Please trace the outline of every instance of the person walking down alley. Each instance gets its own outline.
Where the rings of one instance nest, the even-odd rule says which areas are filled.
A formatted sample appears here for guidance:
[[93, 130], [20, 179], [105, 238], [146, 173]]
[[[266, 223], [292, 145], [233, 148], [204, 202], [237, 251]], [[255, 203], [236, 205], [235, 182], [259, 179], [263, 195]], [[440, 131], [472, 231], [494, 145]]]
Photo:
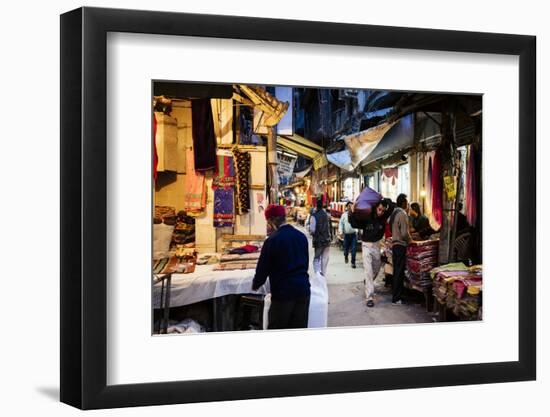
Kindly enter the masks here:
[[371, 213], [362, 233], [362, 250], [363, 262], [365, 273], [365, 292], [366, 302], [368, 307], [374, 307], [374, 281], [378, 275], [381, 267], [381, 254], [380, 243], [383, 238], [386, 227], [387, 215], [386, 215], [388, 203], [384, 200], [381, 200], [373, 206]]
[[397, 198], [396, 203], [396, 207], [390, 218], [390, 223], [392, 231], [392, 254], [393, 270], [392, 293], [392, 304], [396, 305], [400, 304], [404, 304], [403, 296], [406, 259], [406, 251], [408, 243], [412, 241], [409, 229], [409, 224], [407, 212], [408, 204], [407, 196], [401, 193]]
[[330, 246], [332, 239], [332, 235], [330, 221], [330, 217], [323, 207], [322, 199], [317, 199], [317, 210], [311, 215], [309, 227], [312, 237], [312, 241], [314, 249], [313, 269], [315, 273], [319, 272], [326, 277], [327, 269], [329, 258]]
[[356, 269], [356, 256], [357, 234], [357, 230], [352, 227], [349, 220], [349, 216], [352, 212], [352, 203], [348, 202], [346, 205], [346, 211], [342, 215], [339, 222], [339, 232], [343, 237], [344, 255], [346, 265], [349, 261], [349, 254], [351, 254], [351, 267]]
[[269, 277], [271, 293], [271, 304], [268, 316], [268, 329], [301, 328], [307, 328], [310, 298], [310, 285], [308, 271], [309, 261], [308, 238], [300, 231], [286, 223], [286, 214], [284, 206], [276, 205], [269, 205], [264, 212], [269, 225], [273, 228], [274, 232], [267, 238], [262, 247], [251, 289], [257, 291]]

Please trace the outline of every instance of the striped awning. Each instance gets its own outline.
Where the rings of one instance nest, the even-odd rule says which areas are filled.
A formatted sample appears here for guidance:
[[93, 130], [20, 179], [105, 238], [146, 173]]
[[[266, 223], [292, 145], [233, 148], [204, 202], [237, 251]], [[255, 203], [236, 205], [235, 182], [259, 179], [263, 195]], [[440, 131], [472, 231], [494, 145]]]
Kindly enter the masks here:
[[327, 165], [328, 161], [323, 148], [315, 143], [298, 135], [295, 134], [290, 136], [277, 136], [277, 145], [283, 148], [297, 153], [302, 156], [312, 160], [315, 171]]

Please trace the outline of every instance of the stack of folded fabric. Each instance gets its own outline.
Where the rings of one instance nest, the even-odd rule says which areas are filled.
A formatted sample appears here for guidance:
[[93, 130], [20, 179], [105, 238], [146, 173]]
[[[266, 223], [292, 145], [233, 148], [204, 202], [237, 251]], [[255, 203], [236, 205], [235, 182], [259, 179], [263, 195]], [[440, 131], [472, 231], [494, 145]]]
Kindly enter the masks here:
[[439, 240], [427, 240], [425, 241], [417, 241], [410, 244], [407, 248], [407, 279], [409, 287], [421, 291], [429, 290], [432, 285], [431, 277], [429, 271], [437, 265], [438, 250], [439, 244]]
[[411, 243], [407, 248], [407, 269], [412, 273], [418, 274], [422, 272], [428, 272], [437, 265], [439, 240], [426, 240], [424, 241], [416, 241]]
[[[435, 275], [433, 279], [433, 293], [439, 303], [449, 306], [447, 301], [450, 291], [450, 287], [455, 280], [460, 277], [470, 275], [467, 267], [462, 264], [464, 270], [453, 270], [449, 271], [444, 269], [446, 265], [436, 268], [432, 269], [431, 273], [435, 271]], [[455, 296], [451, 295], [450, 305], [454, 305]]]
[[432, 281], [429, 272], [411, 273], [409, 270], [406, 275], [409, 287], [415, 289], [422, 291], [429, 290], [432, 286]]
[[220, 258], [220, 263], [214, 267], [214, 271], [228, 270], [255, 269], [260, 255], [259, 248], [258, 246], [248, 244], [240, 247], [231, 249], [228, 253], [222, 254]]
[[452, 284], [451, 288], [449, 288], [449, 293], [454, 295], [453, 296], [451, 303], [447, 302], [447, 307], [452, 309], [453, 313], [462, 319], [467, 320], [475, 320], [480, 319], [480, 314], [482, 287], [482, 270], [477, 266], [469, 268], [469, 274], [458, 277]]

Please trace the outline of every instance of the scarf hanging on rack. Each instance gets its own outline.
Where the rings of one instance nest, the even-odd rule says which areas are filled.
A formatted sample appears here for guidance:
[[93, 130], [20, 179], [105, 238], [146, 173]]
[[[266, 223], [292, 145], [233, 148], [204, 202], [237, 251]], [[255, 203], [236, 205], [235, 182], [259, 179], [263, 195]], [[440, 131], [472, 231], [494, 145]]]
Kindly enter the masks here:
[[195, 170], [194, 163], [194, 153], [192, 149], [188, 148], [186, 158], [188, 166], [184, 184], [184, 201], [183, 208], [189, 216], [195, 217], [203, 213], [206, 207], [206, 186], [204, 174]]
[[221, 155], [217, 155], [217, 162], [216, 169], [214, 173], [213, 181], [212, 186], [213, 189], [222, 188], [229, 188], [235, 186], [235, 175], [234, 158], [231, 156]]
[[249, 152], [241, 152], [238, 148], [234, 148], [233, 151], [234, 163], [236, 175], [236, 210], [237, 214], [242, 214], [247, 213], [250, 209], [249, 180], [251, 158]]
[[214, 190], [214, 227], [234, 227], [234, 190], [231, 188], [226, 189], [222, 188], [218, 188]]

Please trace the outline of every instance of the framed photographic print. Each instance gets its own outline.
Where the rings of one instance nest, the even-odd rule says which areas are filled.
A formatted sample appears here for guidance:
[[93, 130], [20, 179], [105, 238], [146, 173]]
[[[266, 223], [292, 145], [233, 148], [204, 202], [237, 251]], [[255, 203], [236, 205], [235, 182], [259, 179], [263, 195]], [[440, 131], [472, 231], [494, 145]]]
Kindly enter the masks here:
[[81, 8], [61, 15], [61, 401], [86, 409], [534, 380], [536, 376], [535, 257], [536, 242], [535, 37], [527, 36], [243, 17], [93, 8]]

